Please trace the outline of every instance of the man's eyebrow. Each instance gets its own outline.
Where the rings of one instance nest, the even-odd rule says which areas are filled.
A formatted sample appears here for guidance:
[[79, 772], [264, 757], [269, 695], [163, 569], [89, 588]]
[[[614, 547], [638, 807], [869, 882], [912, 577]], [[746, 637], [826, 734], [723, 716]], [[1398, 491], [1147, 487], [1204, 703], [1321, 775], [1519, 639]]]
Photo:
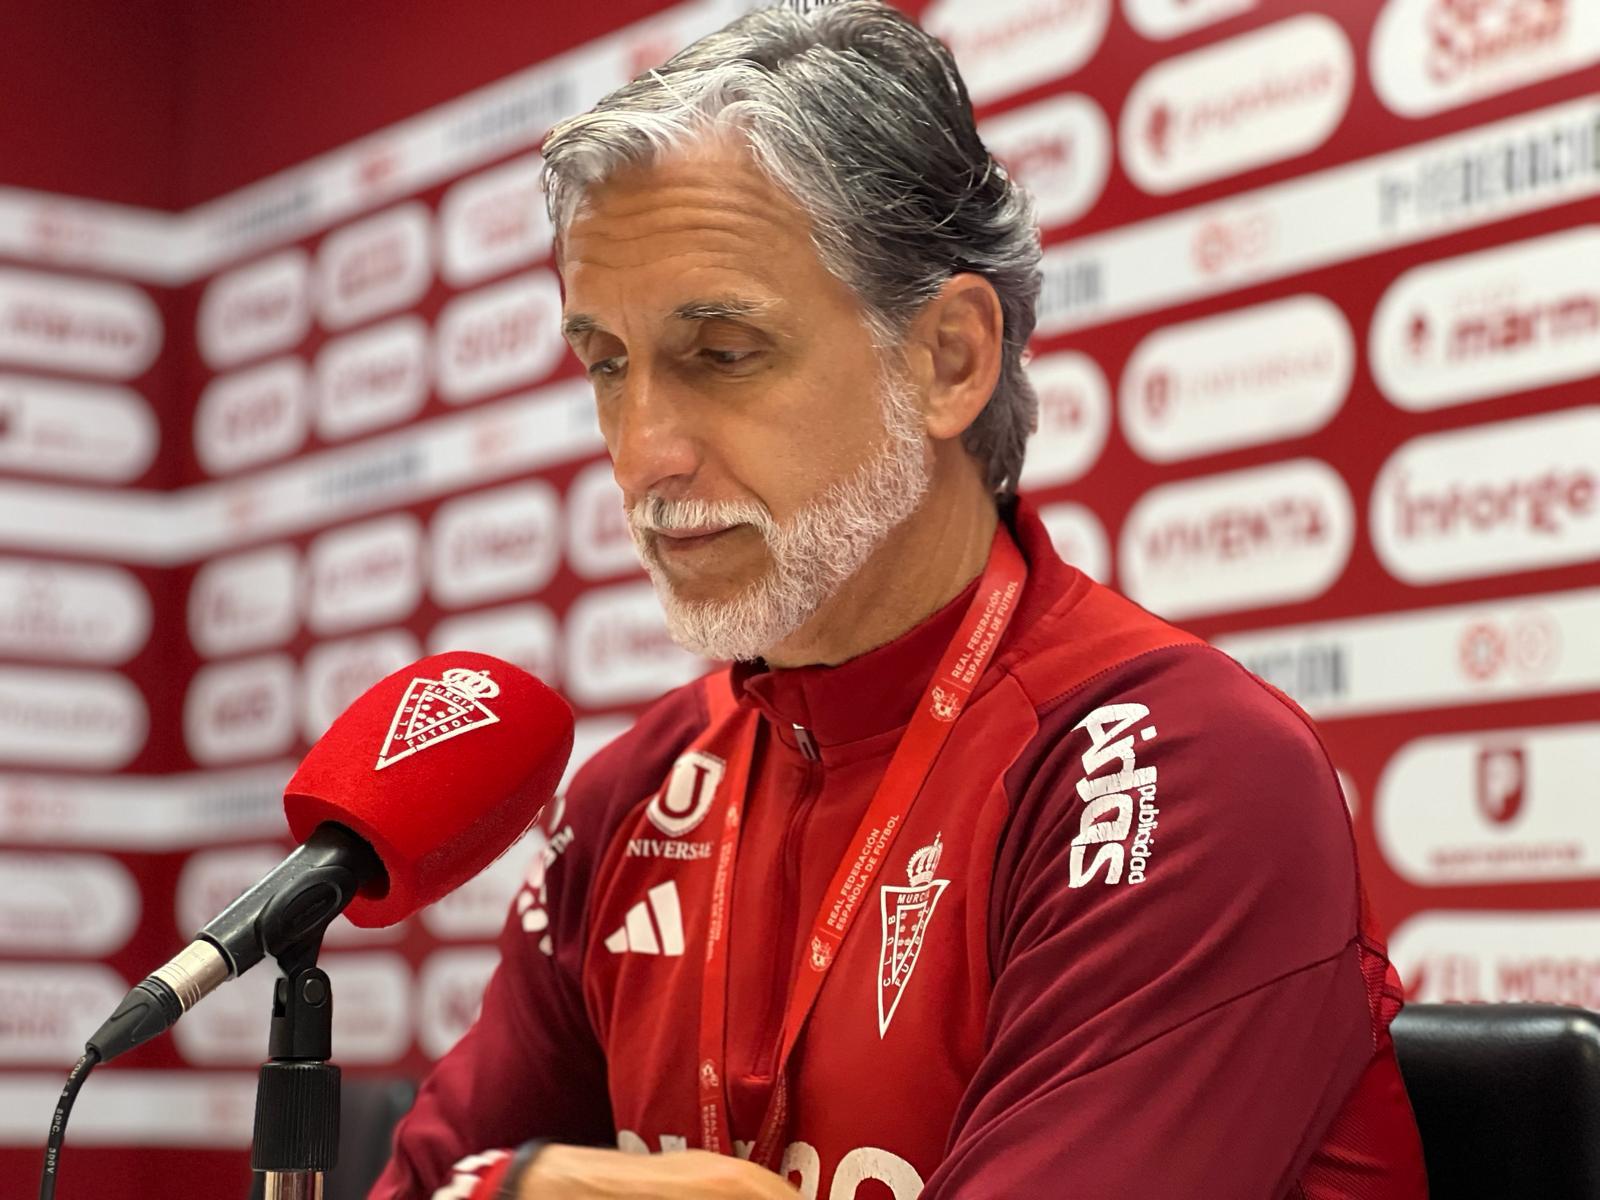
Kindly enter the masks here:
[[721, 298], [693, 301], [680, 305], [673, 310], [672, 316], [680, 320], [695, 321], [738, 320], [766, 314], [777, 306], [777, 302], [770, 299]]
[[580, 335], [597, 332], [604, 332], [605, 328], [596, 318], [588, 314], [578, 313], [568, 316], [563, 320], [562, 329], [564, 336], [569, 339]]
[[[764, 315], [777, 307], [777, 301], [772, 299], [720, 298], [686, 302], [676, 307], [671, 314], [674, 319], [697, 322], [724, 320], [739, 320]], [[607, 332], [606, 328], [595, 316], [584, 313], [576, 313], [564, 318], [562, 325], [563, 334], [569, 339], [586, 334]]]

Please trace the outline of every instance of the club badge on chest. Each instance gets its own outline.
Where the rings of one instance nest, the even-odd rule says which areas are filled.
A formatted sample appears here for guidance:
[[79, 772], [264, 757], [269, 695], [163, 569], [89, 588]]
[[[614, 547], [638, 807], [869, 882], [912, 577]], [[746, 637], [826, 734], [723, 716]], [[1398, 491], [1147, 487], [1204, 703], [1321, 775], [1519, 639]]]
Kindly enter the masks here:
[[880, 1038], [885, 1036], [918, 961], [936, 907], [950, 880], [935, 878], [943, 851], [940, 835], [936, 835], [934, 841], [911, 854], [907, 867], [908, 886], [884, 885], [880, 892], [882, 935], [877, 993]]

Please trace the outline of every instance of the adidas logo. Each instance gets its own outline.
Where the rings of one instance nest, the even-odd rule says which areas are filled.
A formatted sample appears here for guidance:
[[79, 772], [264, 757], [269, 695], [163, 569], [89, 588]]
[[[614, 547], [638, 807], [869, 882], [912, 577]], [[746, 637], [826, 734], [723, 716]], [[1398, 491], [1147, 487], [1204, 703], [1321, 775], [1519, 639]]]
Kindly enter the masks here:
[[605, 947], [614, 954], [631, 953], [672, 956], [682, 956], [684, 952], [684, 937], [679, 898], [675, 883], [670, 881], [651, 888], [647, 894], [647, 900], [636, 903], [629, 910], [624, 924], [605, 939]]

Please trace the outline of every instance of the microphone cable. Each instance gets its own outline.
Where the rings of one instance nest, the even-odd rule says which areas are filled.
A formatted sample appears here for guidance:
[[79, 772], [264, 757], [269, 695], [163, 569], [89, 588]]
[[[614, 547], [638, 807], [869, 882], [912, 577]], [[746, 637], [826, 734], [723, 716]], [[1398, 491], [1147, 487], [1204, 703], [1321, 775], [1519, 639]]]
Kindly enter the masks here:
[[46, 1145], [39, 1195], [39, 1200], [54, 1200], [62, 1145], [70, 1111], [87, 1076], [99, 1060], [99, 1053], [92, 1047], [88, 1047], [69, 1073], [55, 1111]]

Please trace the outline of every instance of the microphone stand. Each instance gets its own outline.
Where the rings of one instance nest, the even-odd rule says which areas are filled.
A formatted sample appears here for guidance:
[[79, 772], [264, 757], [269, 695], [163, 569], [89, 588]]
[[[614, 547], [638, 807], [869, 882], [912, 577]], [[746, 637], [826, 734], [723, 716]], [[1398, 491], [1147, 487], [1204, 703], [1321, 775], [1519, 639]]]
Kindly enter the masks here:
[[336, 1165], [339, 1136], [340, 1098], [340, 1068], [330, 1063], [332, 1035], [332, 991], [329, 976], [315, 965], [323, 931], [319, 926], [306, 939], [283, 948], [276, 956], [284, 975], [275, 984], [269, 1044], [269, 1060], [260, 1067], [252, 1145], [252, 1170], [264, 1174], [264, 1200], [322, 1200], [325, 1173]]

